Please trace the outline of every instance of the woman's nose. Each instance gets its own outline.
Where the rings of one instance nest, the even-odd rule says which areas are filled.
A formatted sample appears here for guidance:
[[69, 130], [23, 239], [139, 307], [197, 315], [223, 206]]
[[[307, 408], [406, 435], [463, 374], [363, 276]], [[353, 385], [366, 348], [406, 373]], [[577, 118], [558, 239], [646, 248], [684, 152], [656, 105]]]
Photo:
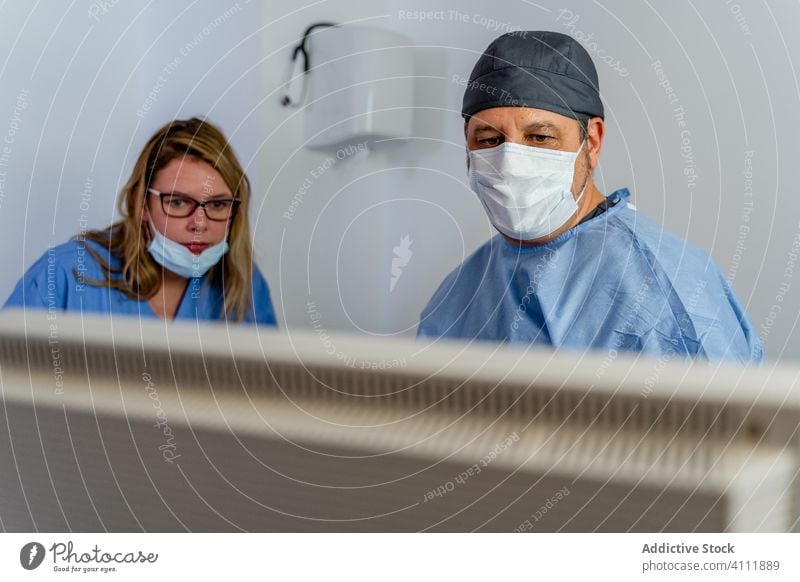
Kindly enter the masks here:
[[198, 206], [191, 218], [190, 226], [194, 228], [207, 227], [208, 219], [204, 208]]

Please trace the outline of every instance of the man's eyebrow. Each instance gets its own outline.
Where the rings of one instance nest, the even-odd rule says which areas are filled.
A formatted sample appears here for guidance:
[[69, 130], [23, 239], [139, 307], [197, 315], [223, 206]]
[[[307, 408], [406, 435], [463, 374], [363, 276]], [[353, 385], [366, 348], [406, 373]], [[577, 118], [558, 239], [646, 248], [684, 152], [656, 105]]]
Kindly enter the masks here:
[[497, 127], [490, 124], [483, 124], [475, 127], [474, 130], [475, 133], [490, 131], [500, 133], [500, 131]]
[[[560, 133], [560, 129], [553, 123], [546, 121], [537, 121], [529, 123], [521, 129], [526, 132], [537, 131], [548, 131]], [[498, 127], [490, 124], [483, 124], [475, 127], [473, 133], [490, 132], [502, 133]]]
[[561, 133], [560, 132], [559, 128], [555, 125], [549, 122], [543, 121], [539, 122], [533, 122], [527, 125], [522, 130], [526, 132], [537, 131], [543, 131], [543, 130]]

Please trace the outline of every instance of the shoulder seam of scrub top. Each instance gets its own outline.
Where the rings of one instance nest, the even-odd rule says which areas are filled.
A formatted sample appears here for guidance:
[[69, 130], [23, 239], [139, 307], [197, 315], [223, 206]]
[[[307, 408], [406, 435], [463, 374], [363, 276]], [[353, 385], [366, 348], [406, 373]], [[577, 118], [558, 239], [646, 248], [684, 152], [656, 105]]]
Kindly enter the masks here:
[[[689, 354], [688, 346], [685, 339], [692, 339], [687, 337], [681, 328], [678, 318], [670, 301], [670, 294], [664, 290], [653, 266], [647, 259], [647, 251], [640, 243], [638, 237], [633, 229], [623, 221], [619, 223], [631, 234], [632, 242], [639, 252], [641, 252], [649, 269], [665, 300], [671, 316], [677, 325], [684, 350]], [[691, 314], [686, 308], [679, 296], [675, 292], [675, 295], [683, 308], [683, 312], [690, 316]], [[695, 331], [694, 322], [689, 318], [690, 323]], [[695, 340], [703, 347], [699, 339]]]
[[[659, 290], [666, 301], [666, 305], [669, 310], [669, 314], [664, 314], [670, 317], [677, 325], [680, 334], [684, 349], [688, 350], [686, 343], [686, 339], [691, 339], [684, 332], [680, 325], [677, 314], [670, 299], [670, 295], [662, 286], [653, 264], [646, 259], [649, 253], [655, 260], [657, 256], [642, 245], [636, 231], [624, 220], [617, 221], [631, 236], [632, 243], [642, 255], [657, 285]], [[713, 321], [718, 321], [718, 318], [711, 318], [698, 314], [693, 314], [687, 309], [679, 295], [676, 292], [674, 295], [680, 303], [684, 313], [691, 316], [701, 317]], [[697, 337], [697, 331], [691, 318], [689, 320]], [[657, 225], [665, 234], [671, 234], [660, 225]], [[626, 205], [622, 207], [638, 213], [634, 208], [630, 209]], [[682, 241], [684, 245], [691, 244], [687, 241]], [[698, 343], [703, 347], [699, 339], [697, 339]], [[661, 274], [667, 278], [666, 273]]]

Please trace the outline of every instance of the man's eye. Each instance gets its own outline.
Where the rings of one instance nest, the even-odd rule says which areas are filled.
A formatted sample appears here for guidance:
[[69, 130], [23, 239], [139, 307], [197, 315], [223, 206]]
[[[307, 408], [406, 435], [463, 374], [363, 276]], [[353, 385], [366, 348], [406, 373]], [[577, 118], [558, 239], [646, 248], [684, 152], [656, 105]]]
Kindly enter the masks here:
[[543, 144], [547, 143], [553, 139], [554, 137], [543, 134], [534, 134], [527, 136], [528, 140], [532, 141], [538, 144]]
[[479, 140], [478, 139], [478, 143], [483, 145], [490, 146], [494, 146], [499, 145], [500, 141], [500, 137], [495, 136], [493, 137], [484, 138]]

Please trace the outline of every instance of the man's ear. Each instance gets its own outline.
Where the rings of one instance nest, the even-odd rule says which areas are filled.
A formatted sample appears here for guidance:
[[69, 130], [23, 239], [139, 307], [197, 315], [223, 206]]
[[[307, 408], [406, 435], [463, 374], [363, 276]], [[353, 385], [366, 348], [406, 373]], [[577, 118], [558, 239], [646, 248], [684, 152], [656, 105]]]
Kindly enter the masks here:
[[599, 162], [599, 158], [605, 133], [605, 128], [603, 119], [599, 117], [595, 117], [590, 119], [588, 123], [587, 140], [588, 151], [591, 169], [594, 169]]

